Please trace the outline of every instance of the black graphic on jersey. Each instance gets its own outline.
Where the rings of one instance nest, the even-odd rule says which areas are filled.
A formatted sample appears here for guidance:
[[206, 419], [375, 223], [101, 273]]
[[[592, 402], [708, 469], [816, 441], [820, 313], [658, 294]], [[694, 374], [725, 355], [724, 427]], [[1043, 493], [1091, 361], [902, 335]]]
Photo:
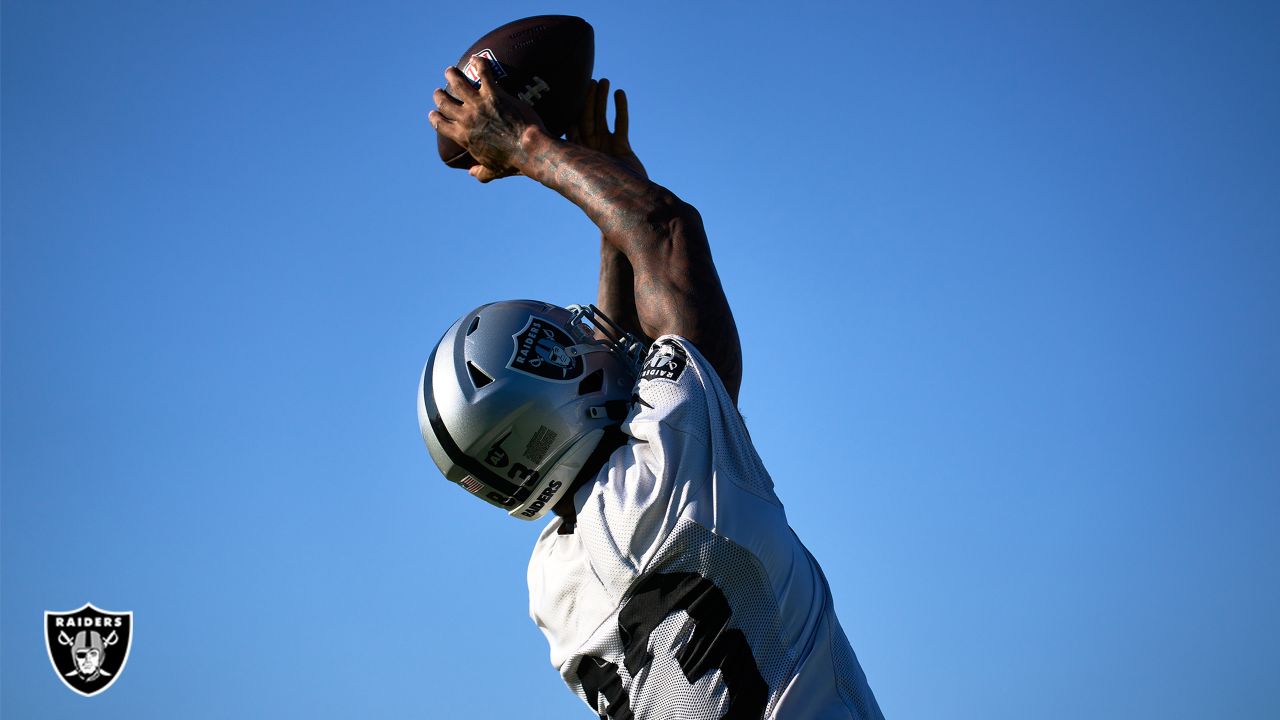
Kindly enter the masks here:
[[112, 685], [124, 669], [131, 645], [132, 627], [132, 612], [117, 613], [99, 610], [89, 603], [74, 612], [45, 612], [45, 633], [47, 649], [54, 669], [67, 687], [84, 696], [96, 695]]
[[[695, 573], [652, 574], [640, 581], [619, 612], [618, 621], [625, 654], [624, 663], [631, 677], [636, 677], [654, 658], [648, 647], [650, 637], [664, 619], [679, 610], [685, 610], [693, 624], [690, 640], [678, 651], [676, 658], [688, 682], [692, 684], [709, 672], [720, 670], [729, 700], [727, 710], [720, 720], [757, 720], [763, 716], [768, 701], [768, 686], [760, 674], [749, 644], [741, 630], [729, 628], [731, 609], [722, 591], [709, 580]], [[627, 694], [621, 684], [616, 665], [595, 657], [585, 656], [579, 663], [577, 671], [585, 692], [594, 705], [603, 692], [608, 708], [601, 720], [627, 720], [632, 717]]]
[[685, 349], [679, 344], [673, 341], [668, 340], [657, 344], [651, 349], [640, 372], [640, 379], [645, 380], [663, 379], [677, 381], [687, 367], [688, 359]]
[[583, 656], [575, 670], [590, 706], [596, 709], [601, 693], [606, 701], [606, 711], [599, 713], [600, 720], [633, 720], [633, 715], [629, 707], [629, 698], [622, 684], [617, 665], [592, 656]]
[[548, 380], [559, 381], [574, 380], [582, 374], [584, 366], [581, 358], [569, 356], [567, 349], [575, 344], [566, 332], [547, 319], [531, 315], [525, 327], [512, 336], [514, 343], [513, 354], [506, 367]]

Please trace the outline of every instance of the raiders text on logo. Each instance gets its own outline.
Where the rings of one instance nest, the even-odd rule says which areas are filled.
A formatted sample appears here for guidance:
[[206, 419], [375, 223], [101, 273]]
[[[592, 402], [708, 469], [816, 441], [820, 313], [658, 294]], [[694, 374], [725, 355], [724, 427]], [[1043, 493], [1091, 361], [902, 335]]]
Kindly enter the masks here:
[[680, 344], [673, 341], [668, 340], [657, 344], [653, 347], [645, 361], [640, 373], [640, 380], [650, 380], [661, 379], [677, 381], [687, 367], [688, 359], [686, 351]]
[[570, 356], [566, 349], [575, 343], [568, 334], [547, 319], [531, 315], [525, 327], [512, 336], [515, 347], [507, 367], [547, 380], [560, 381], [574, 380], [582, 374], [584, 366], [580, 358]]
[[45, 629], [46, 647], [55, 672], [68, 688], [81, 695], [88, 697], [101, 693], [115, 682], [124, 668], [131, 648], [132, 630], [132, 612], [113, 612], [100, 610], [87, 603], [77, 610], [65, 612], [45, 612]]

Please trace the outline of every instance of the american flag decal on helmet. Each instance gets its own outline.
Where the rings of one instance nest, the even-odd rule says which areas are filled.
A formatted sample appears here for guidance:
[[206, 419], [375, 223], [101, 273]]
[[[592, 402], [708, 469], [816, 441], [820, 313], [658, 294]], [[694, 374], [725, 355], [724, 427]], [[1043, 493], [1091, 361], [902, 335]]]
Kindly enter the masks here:
[[479, 494], [484, 490], [484, 485], [473, 477], [469, 475], [463, 478], [460, 483], [465, 489], [474, 494]]

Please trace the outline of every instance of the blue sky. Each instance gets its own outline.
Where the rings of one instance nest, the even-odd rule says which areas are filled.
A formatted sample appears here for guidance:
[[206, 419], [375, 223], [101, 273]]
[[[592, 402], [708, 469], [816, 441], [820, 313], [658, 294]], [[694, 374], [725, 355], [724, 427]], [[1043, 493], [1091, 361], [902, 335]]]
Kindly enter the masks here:
[[[597, 235], [581, 212], [523, 178], [482, 186], [439, 163], [426, 115], [442, 71], [480, 34], [511, 19], [552, 11], [583, 16], [596, 27], [596, 71], [630, 93], [634, 145], [655, 178], [701, 209], [745, 345], [741, 405], [796, 530], [825, 568], [841, 619], [889, 718], [1275, 717], [1280, 618], [1280, 194], [1280, 11], [1263, 3], [872, 3], [440, 4], [417, 2], [5, 2], [3, 6], [2, 475], [0, 479], [0, 713], [6, 718], [267, 717], [590, 718], [548, 664], [546, 642], [528, 619], [524, 569], [538, 526], [507, 519], [439, 477], [418, 436], [413, 397], [422, 363], [447, 324], [480, 302], [523, 296], [569, 304], [594, 298]], [[120, 682], [93, 700], [71, 694], [53, 675], [42, 644], [42, 613], [85, 604], [135, 612], [136, 642]]]

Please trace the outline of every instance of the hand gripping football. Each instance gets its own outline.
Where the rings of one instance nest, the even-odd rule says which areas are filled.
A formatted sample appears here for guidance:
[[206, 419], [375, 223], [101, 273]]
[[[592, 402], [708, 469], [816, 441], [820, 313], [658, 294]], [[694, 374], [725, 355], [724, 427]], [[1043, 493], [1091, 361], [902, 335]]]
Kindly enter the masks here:
[[[594, 32], [592, 26], [581, 18], [561, 15], [546, 15], [526, 18], [506, 24], [484, 35], [463, 54], [456, 66], [475, 83], [478, 77], [472, 58], [480, 55], [494, 63], [494, 73], [502, 89], [533, 106], [549, 133], [555, 137], [563, 136], [582, 110], [588, 82], [592, 74], [594, 58]], [[450, 167], [466, 169], [477, 163], [464, 148], [438, 133], [438, 148], [441, 159]]]

